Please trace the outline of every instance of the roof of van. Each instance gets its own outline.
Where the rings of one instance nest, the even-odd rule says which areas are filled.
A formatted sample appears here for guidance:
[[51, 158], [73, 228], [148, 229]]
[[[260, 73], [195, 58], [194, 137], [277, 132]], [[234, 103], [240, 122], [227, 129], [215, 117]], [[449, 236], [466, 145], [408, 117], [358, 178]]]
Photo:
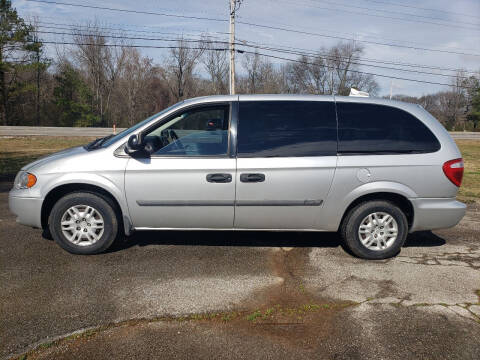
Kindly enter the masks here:
[[315, 101], [332, 101], [335, 99], [336, 102], [367, 103], [386, 105], [403, 108], [404, 109], [411, 108], [409, 109], [418, 108], [419, 105], [400, 101], [373, 97], [357, 97], [345, 96], [321, 95], [299, 94], [241, 94], [237, 95], [217, 95], [198, 97], [185, 100], [186, 103], [216, 102], [221, 101], [233, 101], [237, 100], [244, 101], [256, 101], [263, 100], [278, 101], [282, 100]]

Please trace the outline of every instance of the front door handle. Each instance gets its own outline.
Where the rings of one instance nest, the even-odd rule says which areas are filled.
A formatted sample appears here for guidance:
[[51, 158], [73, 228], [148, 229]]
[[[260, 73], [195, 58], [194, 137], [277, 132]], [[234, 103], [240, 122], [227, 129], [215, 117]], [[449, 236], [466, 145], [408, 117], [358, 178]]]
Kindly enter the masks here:
[[260, 173], [244, 173], [240, 175], [240, 181], [243, 182], [264, 182], [265, 180], [265, 175]]
[[232, 181], [232, 175], [227, 173], [214, 173], [212, 174], [207, 174], [206, 179], [208, 182], [217, 183], [228, 183]]

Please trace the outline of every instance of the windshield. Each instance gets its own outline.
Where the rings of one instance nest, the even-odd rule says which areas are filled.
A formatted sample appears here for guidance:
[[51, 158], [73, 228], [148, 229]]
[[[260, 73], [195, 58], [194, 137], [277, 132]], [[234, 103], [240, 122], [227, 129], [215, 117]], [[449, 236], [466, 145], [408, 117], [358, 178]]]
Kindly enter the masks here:
[[101, 147], [107, 147], [119, 140], [126, 137], [152, 120], [169, 111], [173, 108], [179, 105], [181, 102], [173, 105], [143, 120], [129, 128], [124, 130], [116, 135], [113, 136], [102, 142]]

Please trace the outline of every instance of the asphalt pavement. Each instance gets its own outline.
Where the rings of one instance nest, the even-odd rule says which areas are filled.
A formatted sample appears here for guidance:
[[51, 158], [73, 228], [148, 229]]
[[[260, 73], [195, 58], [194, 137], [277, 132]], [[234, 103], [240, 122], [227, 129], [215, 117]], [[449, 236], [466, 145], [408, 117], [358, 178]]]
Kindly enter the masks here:
[[0, 183], [0, 359], [27, 354], [29, 359], [81, 359], [188, 358], [355, 359], [477, 359], [480, 352], [480, 211], [479, 205], [470, 205], [466, 216], [456, 228], [410, 235], [405, 246], [397, 257], [380, 261], [366, 261], [353, 257], [344, 251], [336, 234], [239, 232], [138, 232], [132, 237], [118, 243], [108, 253], [92, 256], [77, 256], [66, 253], [38, 229], [33, 229], [19, 225], [8, 211], [7, 198], [10, 183]]

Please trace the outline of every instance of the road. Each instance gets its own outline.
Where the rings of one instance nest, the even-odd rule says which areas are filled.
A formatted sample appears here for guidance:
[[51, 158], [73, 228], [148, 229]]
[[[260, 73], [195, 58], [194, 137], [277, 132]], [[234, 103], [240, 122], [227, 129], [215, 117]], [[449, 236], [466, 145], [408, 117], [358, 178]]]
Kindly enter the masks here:
[[[109, 135], [113, 132], [112, 128], [92, 128], [83, 127], [85, 128], [77, 127], [45, 127], [23, 126], [0, 126], [0, 136], [62, 136], [69, 137], [73, 136], [98, 137]], [[122, 128], [117, 129], [117, 133], [123, 130], [125, 130]]]
[[363, 261], [344, 252], [337, 234], [234, 232], [139, 232], [125, 241], [119, 242], [109, 253], [92, 256], [74, 256], [65, 252], [38, 230], [16, 224], [7, 207], [8, 183], [0, 183], [0, 304], [0, 359], [30, 351], [28, 359], [72, 359], [195, 358], [348, 359], [419, 359], [477, 359], [480, 352], [480, 208], [470, 204], [467, 215], [457, 228], [432, 233], [426, 232], [410, 235], [399, 256], [385, 261]]
[[[18, 126], [0, 126], [0, 136], [83, 136], [96, 137], [105, 136], [111, 134], [114, 130], [111, 128], [89, 128], [67, 127], [40, 127]], [[451, 132], [452, 137], [455, 139], [480, 140], [480, 132]], [[123, 128], [118, 128], [117, 133], [123, 130]]]

